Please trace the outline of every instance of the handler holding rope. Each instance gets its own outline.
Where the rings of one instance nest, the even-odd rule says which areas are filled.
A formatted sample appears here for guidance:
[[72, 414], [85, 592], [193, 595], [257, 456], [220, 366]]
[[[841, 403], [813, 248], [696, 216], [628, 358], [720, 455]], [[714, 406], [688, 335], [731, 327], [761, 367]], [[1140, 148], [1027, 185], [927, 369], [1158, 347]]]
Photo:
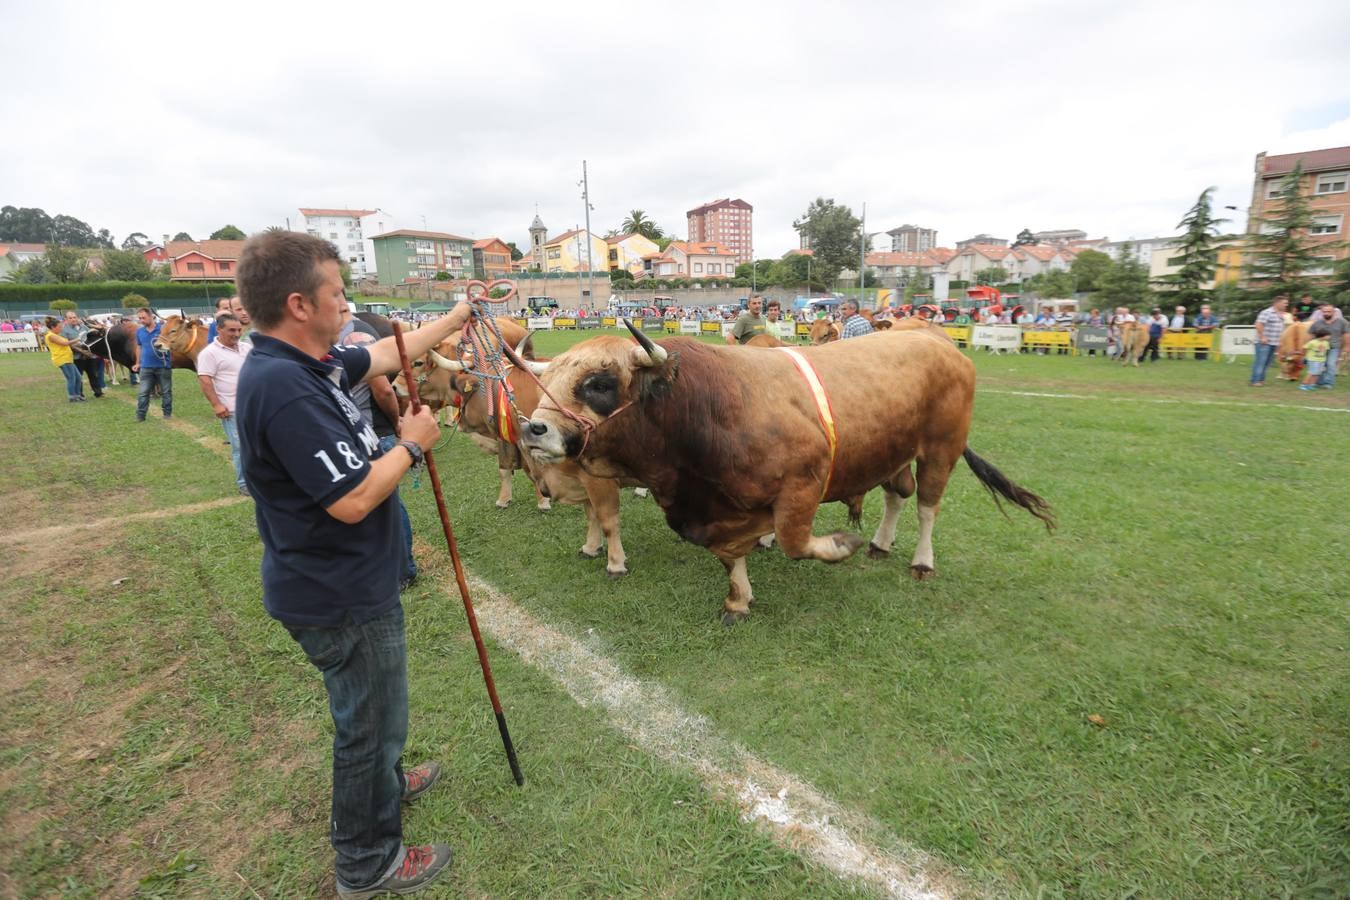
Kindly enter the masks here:
[[[331, 842], [335, 850], [338, 895], [350, 898], [410, 892], [432, 881], [450, 863], [451, 849], [446, 845], [404, 846], [400, 805], [426, 791], [441, 773], [433, 762], [403, 772], [400, 761], [408, 726], [406, 644], [397, 573], [404, 549], [394, 492], [401, 478], [437, 441], [438, 427], [426, 407], [401, 417], [398, 445], [386, 454], [347, 393], [352, 382], [397, 372], [401, 360], [393, 337], [362, 347], [336, 347], [346, 301], [338, 254], [327, 241], [295, 232], [272, 232], [249, 239], [237, 267], [239, 294], [256, 328], [253, 347], [238, 380], [237, 413], [246, 479], [256, 500], [256, 520], [263, 543], [262, 578], [264, 607], [288, 630], [323, 677], [334, 725]], [[471, 306], [461, 302], [451, 313], [404, 337], [408, 352], [418, 357], [467, 323]]]

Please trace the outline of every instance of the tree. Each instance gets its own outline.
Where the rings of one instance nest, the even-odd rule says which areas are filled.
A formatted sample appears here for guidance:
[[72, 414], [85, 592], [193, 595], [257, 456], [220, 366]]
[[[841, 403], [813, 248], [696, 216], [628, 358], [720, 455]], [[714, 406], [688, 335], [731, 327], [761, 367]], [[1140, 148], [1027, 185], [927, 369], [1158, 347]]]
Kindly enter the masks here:
[[41, 256], [20, 264], [8, 277], [13, 283], [30, 284], [40, 284], [49, 283], [54, 280], [47, 271]]
[[516, 243], [512, 241], [513, 242], [505, 242], [510, 251], [511, 255], [511, 260], [514, 261], [520, 260], [524, 255], [522, 251], [517, 247]]
[[[65, 215], [56, 215], [51, 221], [52, 231], [50, 241], [66, 247], [95, 248], [103, 246], [102, 240], [91, 228], [88, 224], [74, 217]], [[112, 245], [110, 239], [107, 244]]]
[[103, 260], [102, 275], [106, 280], [139, 282], [152, 280], [153, 273], [150, 265], [141, 252], [134, 249], [127, 250], [109, 250], [102, 253]]
[[210, 235], [210, 240], [245, 240], [247, 236], [242, 230], [231, 224], [227, 224]]
[[340, 262], [340, 274], [346, 289], [349, 290], [353, 287], [353, 279], [351, 265], [345, 260]]
[[1007, 270], [1000, 266], [992, 266], [981, 270], [976, 273], [977, 284], [984, 285], [996, 285], [1005, 283], [1009, 277]]
[[438, 271], [435, 276], [435, 280], [440, 281], [447, 281], [451, 279], [451, 274], [447, 271]]
[[1193, 310], [1210, 295], [1203, 285], [1213, 280], [1217, 255], [1218, 225], [1227, 220], [1213, 218], [1211, 193], [1216, 189], [1211, 187], [1204, 190], [1177, 227], [1185, 230], [1177, 245], [1178, 255], [1168, 262], [1179, 262], [1180, 267], [1177, 272], [1159, 279], [1159, 283], [1175, 289], [1176, 302]]
[[127, 236], [122, 243], [121, 250], [137, 250], [149, 246], [150, 242], [149, 238], [144, 233], [134, 232]]
[[807, 209], [803, 217], [794, 222], [794, 227], [806, 237], [813, 254], [813, 274], [819, 274], [821, 280], [827, 283], [833, 280], [841, 269], [858, 264], [861, 245], [861, 222], [847, 206], [836, 205], [834, 200], [817, 197]]
[[76, 250], [69, 247], [52, 244], [47, 249], [42, 258], [44, 268], [50, 276], [50, 280], [59, 283], [71, 283], [83, 281], [87, 272], [87, 260]]
[[1026, 280], [1023, 284], [1023, 290], [1028, 293], [1033, 293], [1041, 298], [1064, 299], [1071, 298], [1074, 292], [1074, 277], [1068, 270], [1053, 270], [1040, 273]]
[[52, 220], [45, 211], [39, 208], [20, 208], [8, 205], [0, 208], [0, 241], [30, 243], [44, 243], [52, 240]]
[[906, 280], [903, 295], [905, 303], [912, 303], [917, 294], [928, 293], [932, 288], [932, 279], [930, 275], [921, 272], [917, 272]]
[[1149, 283], [1148, 270], [1138, 259], [1131, 244], [1127, 242], [1120, 248], [1118, 257], [1101, 277], [1098, 284], [1103, 302], [1111, 305], [1132, 307], [1146, 305], [1151, 306], [1153, 298]]
[[1113, 265], [1111, 258], [1108, 254], [1094, 250], [1084, 250], [1078, 254], [1071, 264], [1069, 270], [1074, 278], [1078, 291], [1094, 291], [1099, 289], [1099, 284], [1102, 277]]
[[179, 231], [172, 239], [174, 241], [184, 241], [191, 242], [194, 240], [189, 233], [183, 231]]
[[1037, 243], [1035, 238], [1028, 228], [1025, 228], [1019, 232], [1012, 246], [1014, 248], [1026, 245], [1033, 245]]
[[612, 284], [617, 284], [622, 283], [626, 285], [631, 285], [635, 280], [633, 274], [628, 270], [624, 268], [611, 270], [610, 275]]
[[1282, 181], [1269, 210], [1269, 215], [1259, 219], [1257, 232], [1248, 236], [1248, 277], [1267, 298], [1287, 294], [1294, 297], [1308, 291], [1311, 285], [1305, 273], [1317, 263], [1308, 236], [1313, 220], [1307, 197], [1301, 192], [1302, 164], [1301, 159]]
[[820, 282], [818, 271], [815, 267], [812, 258], [802, 254], [793, 254], [773, 262], [767, 274], [760, 273], [764, 283], [785, 286], [807, 286], [808, 275], [815, 281]]
[[78, 308], [76, 303], [70, 299], [60, 298], [52, 300], [49, 304], [49, 309], [61, 311], [70, 310], [74, 310]]
[[629, 216], [619, 225], [619, 232], [629, 234], [640, 234], [655, 242], [658, 238], [665, 236], [663, 230], [652, 220], [648, 218], [643, 210], [635, 209], [630, 211]]
[[150, 305], [148, 300], [144, 296], [134, 293], [129, 293], [122, 298], [121, 303], [122, 307], [128, 309], [148, 308]]

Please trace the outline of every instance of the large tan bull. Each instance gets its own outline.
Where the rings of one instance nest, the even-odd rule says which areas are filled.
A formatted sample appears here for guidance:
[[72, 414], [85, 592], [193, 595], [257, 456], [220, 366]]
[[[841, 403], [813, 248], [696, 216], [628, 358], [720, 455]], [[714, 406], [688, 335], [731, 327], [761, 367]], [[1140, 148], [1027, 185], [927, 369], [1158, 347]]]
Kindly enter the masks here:
[[[576, 460], [597, 476], [634, 478], [649, 487], [671, 527], [686, 540], [709, 548], [723, 564], [730, 580], [722, 618], [727, 625], [748, 614], [752, 595], [745, 559], [762, 535], [772, 532], [788, 557], [838, 562], [852, 555], [865, 540], [855, 533], [812, 534], [813, 522], [820, 503], [860, 496], [878, 485], [885, 491], [885, 512], [871, 543], [874, 556], [888, 555], [905, 499], [917, 493], [920, 534], [909, 569], [917, 580], [934, 575], [933, 528], [952, 468], [963, 458], [990, 493], [1019, 505], [1051, 527], [1054, 515], [1043, 499], [1017, 485], [966, 446], [974, 400], [974, 366], [951, 342], [927, 330], [894, 330], [818, 347], [770, 349], [725, 347], [673, 336], [656, 344], [631, 327], [638, 345], [611, 335], [582, 342], [552, 361], [541, 380], [562, 409], [542, 405], [522, 430], [522, 446], [546, 466]], [[908, 387], [878, 404], [873, 386], [878, 372]]]
[[163, 320], [159, 336], [154, 341], [154, 348], [161, 353], [167, 352], [171, 353], [171, 367], [195, 371], [198, 354], [208, 345], [209, 327], [194, 319], [176, 315], [170, 315]]
[[1123, 322], [1118, 325], [1119, 332], [1120, 360], [1122, 365], [1132, 364], [1137, 367], [1146, 350], [1149, 341], [1148, 324], [1144, 322]]
[[1310, 323], [1300, 322], [1288, 326], [1282, 331], [1277, 348], [1277, 357], [1280, 367], [1279, 379], [1293, 381], [1299, 379], [1304, 366], [1304, 348], [1309, 338]]

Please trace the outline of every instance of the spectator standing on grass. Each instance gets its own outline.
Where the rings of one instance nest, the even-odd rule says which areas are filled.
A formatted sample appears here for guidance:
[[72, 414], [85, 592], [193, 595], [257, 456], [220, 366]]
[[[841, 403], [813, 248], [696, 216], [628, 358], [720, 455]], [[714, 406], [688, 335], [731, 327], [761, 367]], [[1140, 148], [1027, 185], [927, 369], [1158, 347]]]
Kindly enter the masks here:
[[69, 402], [81, 402], [85, 399], [80, 392], [80, 374], [74, 363], [71, 341], [62, 335], [59, 321], [53, 317], [48, 317], [45, 322], [46, 330], [43, 340], [50, 354], [52, 363], [61, 373], [64, 378]]
[[1298, 388], [1302, 391], [1315, 391], [1326, 366], [1330, 347], [1328, 338], [1329, 330], [1323, 322], [1314, 322], [1309, 329], [1310, 339], [1304, 344], [1304, 356], [1306, 371], [1303, 381]]
[[215, 306], [215, 310], [213, 314], [212, 319], [208, 326], [208, 333], [207, 338], [208, 344], [216, 339], [218, 332], [220, 316], [228, 313], [231, 314], [232, 300], [235, 298], [227, 297], [222, 297], [216, 299]]
[[172, 418], [172, 380], [171, 357], [169, 353], [158, 351], [153, 344], [161, 332], [162, 324], [156, 320], [155, 314], [147, 308], [140, 308], [136, 314], [140, 325], [136, 331], [136, 359], [131, 371], [140, 377], [137, 396], [136, 421], [141, 422], [145, 420], [153, 387], [158, 384], [162, 392], [161, 405], [164, 419]]
[[1313, 318], [1313, 327], [1326, 327], [1329, 346], [1327, 359], [1317, 383], [1319, 387], [1330, 390], [1334, 387], [1338, 367], [1343, 349], [1346, 332], [1350, 329], [1344, 316], [1332, 303], [1326, 302], [1319, 307]]
[[729, 344], [745, 344], [756, 335], [765, 333], [768, 324], [762, 315], [763, 300], [760, 295], [756, 294], [749, 298], [747, 311], [739, 316], [725, 340]]
[[859, 337], [873, 332], [872, 325], [863, 317], [859, 313], [859, 305], [857, 300], [848, 297], [840, 305], [840, 312], [843, 323], [840, 333], [840, 340]]
[[[1174, 308], [1174, 313], [1168, 323], [1166, 330], [1171, 333], [1183, 333], [1186, 327], [1186, 310], [1184, 306], [1179, 305]], [[1184, 355], [1180, 351], [1174, 350], [1169, 350], [1167, 355], [1169, 359], [1180, 358]]]
[[1150, 355], [1150, 361], [1155, 362], [1160, 359], [1159, 345], [1163, 335], [1167, 329], [1168, 319], [1162, 312], [1160, 308], [1154, 307], [1147, 323], [1148, 331], [1148, 342], [1145, 348], [1144, 355]]
[[241, 448], [235, 412], [238, 377], [251, 345], [241, 343], [242, 325], [236, 317], [224, 312], [216, 321], [219, 326], [216, 338], [199, 353], [196, 365], [199, 384], [215, 415], [221, 423], [230, 448], [237, 488], [242, 495], [248, 493], [241, 462]]
[[[1208, 335], [1212, 336], [1217, 325], [1217, 319], [1212, 313], [1210, 305], [1205, 304], [1200, 307], [1200, 311], [1193, 320], [1193, 326], [1197, 334]], [[1199, 349], [1195, 355], [1195, 359], [1200, 360], [1207, 359], [1207, 352]]]
[[1318, 307], [1310, 294], [1304, 293], [1292, 310], [1295, 321], [1300, 322], [1308, 321], [1314, 314]]
[[1285, 315], [1287, 314], [1288, 298], [1285, 294], [1276, 297], [1270, 306], [1264, 309], [1258, 314], [1255, 324], [1255, 353], [1249, 385], [1256, 387], [1264, 386], [1266, 372], [1277, 350], [1281, 336], [1285, 327]]
[[[408, 728], [407, 648], [396, 566], [401, 548], [394, 491], [401, 478], [437, 442], [438, 428], [428, 407], [400, 418], [398, 447], [386, 454], [350, 397], [350, 384], [399, 371], [399, 354], [393, 337], [365, 346], [336, 347], [346, 302], [338, 252], [328, 241], [302, 233], [279, 231], [256, 235], [244, 245], [236, 275], [242, 301], [258, 328], [238, 385], [238, 411], [245, 475], [254, 495], [257, 524], [262, 541], [262, 599], [267, 612], [282, 624], [322, 675], [334, 724], [332, 809], [328, 832], [334, 850], [338, 897], [365, 897], [387, 892], [406, 894], [433, 881], [451, 861], [447, 844], [405, 846], [400, 804], [424, 793], [440, 777], [435, 762], [404, 771], [400, 763]], [[450, 314], [405, 335], [407, 355], [416, 359], [468, 322], [471, 307], [461, 301]]]
[[[372, 427], [380, 443], [381, 451], [387, 453], [393, 450], [398, 440], [399, 402], [388, 377], [376, 377], [352, 386], [351, 394], [366, 423]], [[412, 548], [412, 531], [410, 518], [396, 486], [394, 495], [398, 502], [403, 539], [403, 551], [398, 568], [400, 592], [412, 586], [417, 579], [418, 571]], [[354, 317], [349, 304], [344, 314], [338, 342], [339, 347], [360, 346], [377, 342], [380, 336], [371, 326]]]
[[[80, 341], [86, 329], [78, 313], [73, 310], [66, 310], [60, 330], [62, 336], [71, 342], [77, 372], [86, 376], [95, 398], [102, 398], [104, 385], [102, 360], [80, 347]], [[80, 397], [84, 398], [83, 383], [80, 387]]]

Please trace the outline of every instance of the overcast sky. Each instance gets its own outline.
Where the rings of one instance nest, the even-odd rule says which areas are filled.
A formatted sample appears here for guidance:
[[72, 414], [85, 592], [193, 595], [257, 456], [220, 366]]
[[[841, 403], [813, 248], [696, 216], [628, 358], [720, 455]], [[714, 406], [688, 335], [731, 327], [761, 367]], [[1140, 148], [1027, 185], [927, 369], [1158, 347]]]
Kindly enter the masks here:
[[742, 197], [754, 206], [756, 257], [777, 256], [798, 244], [791, 223], [817, 195], [866, 211], [869, 232], [911, 223], [936, 228], [944, 246], [982, 231], [1011, 239], [1019, 229], [1077, 228], [1116, 240], [1169, 234], [1201, 189], [1214, 184], [1218, 205], [1248, 206], [1254, 154], [1350, 145], [1350, 4], [1344, 0], [1267, 2], [909, 2], [603, 4], [597, 3], [273, 3], [212, 5], [25, 4], [5, 10], [4, 166], [0, 166], [0, 203], [71, 214], [116, 235], [188, 232], [200, 239], [227, 222], [251, 232], [295, 218], [298, 206], [384, 208], [402, 225], [524, 242], [536, 207], [553, 234], [582, 222], [581, 160], [589, 160], [593, 230], [603, 233], [636, 207], [682, 237], [686, 210], [717, 197]]

